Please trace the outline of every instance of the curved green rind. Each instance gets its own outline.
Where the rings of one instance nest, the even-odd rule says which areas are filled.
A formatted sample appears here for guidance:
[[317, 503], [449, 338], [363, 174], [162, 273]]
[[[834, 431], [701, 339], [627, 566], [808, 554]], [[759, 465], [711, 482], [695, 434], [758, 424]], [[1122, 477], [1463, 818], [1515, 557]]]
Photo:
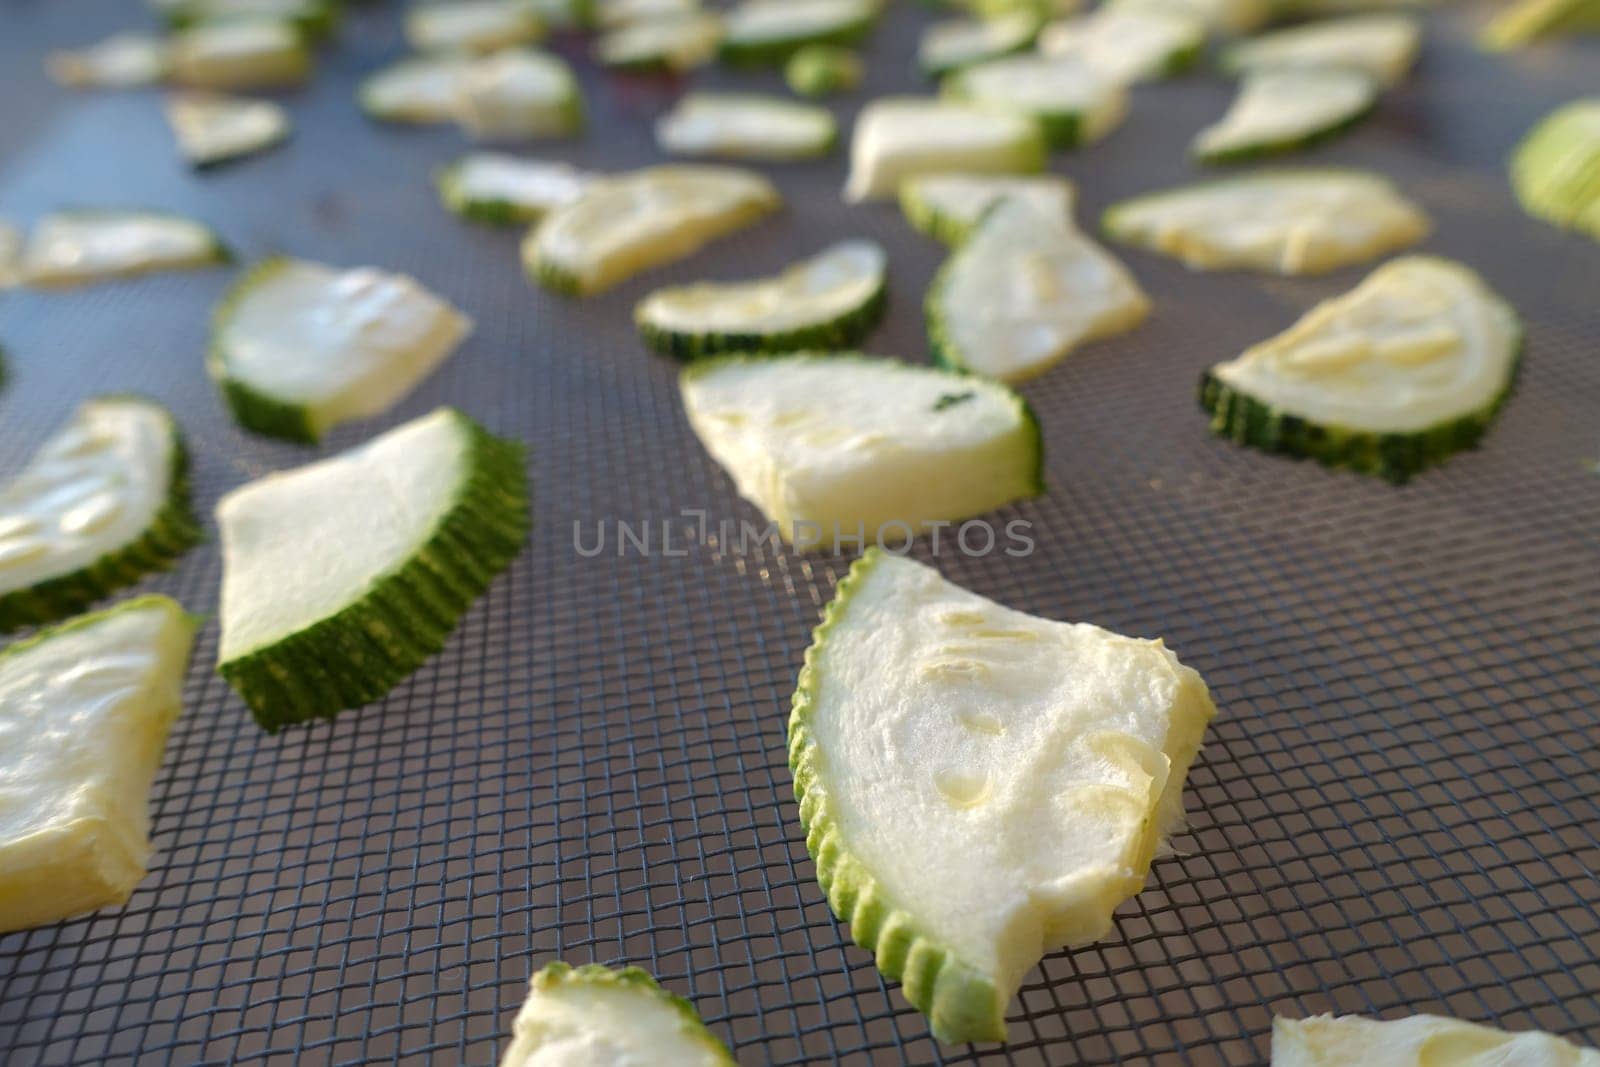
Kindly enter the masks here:
[[206, 369], [220, 389], [237, 423], [244, 428], [265, 435], [304, 444], [316, 444], [320, 437], [320, 429], [307, 406], [286, 402], [260, 391], [229, 374], [226, 350], [222, 342], [222, 333], [235, 308], [242, 298], [289, 263], [288, 257], [274, 256], [262, 261], [240, 278], [225, 296], [213, 316], [212, 338], [206, 357]]
[[538, 258], [525, 264], [525, 271], [528, 277], [540, 287], [566, 297], [579, 297], [590, 295], [579, 275], [543, 258]]
[[1375, 94], [1364, 106], [1332, 124], [1287, 138], [1257, 142], [1219, 151], [1193, 151], [1192, 156], [1196, 161], [1207, 164], [1224, 164], [1243, 163], [1306, 149], [1334, 139], [1348, 131], [1371, 114], [1378, 104], [1379, 95]]
[[174, 608], [185, 623], [191, 637], [202, 621], [201, 616], [186, 612], [174, 598], [163, 594], [148, 593], [129, 598], [104, 609], [78, 615], [58, 624], [41, 630], [0, 650], [0, 661], [6, 660], [57, 638], [95, 625], [109, 618], [157, 605]]
[[[1080, 147], [1084, 141], [1082, 114], [1076, 111], [1052, 111], [1027, 108], [1016, 108], [1019, 112], [1032, 118], [1039, 130], [1045, 149], [1068, 149]], [[1003, 109], [1003, 105], [973, 99], [968, 93], [962, 79], [962, 70], [958, 70], [941, 81], [941, 96], [947, 99], [967, 103], [976, 103]], [[1046, 162], [1042, 157], [1038, 169], [1043, 169]]]
[[[342, 20], [343, 13], [341, 4], [329, 2], [312, 2], [304, 5], [299, 13], [290, 16], [283, 20], [291, 24], [307, 43], [313, 43], [327, 39], [335, 33]], [[168, 26], [175, 31], [181, 31], [211, 21], [218, 21], [207, 16], [201, 4], [188, 3], [175, 6], [166, 12], [165, 19]]]
[[1513, 191], [1526, 212], [1552, 224], [1586, 232], [1600, 240], [1600, 97], [1573, 101], [1542, 119], [1517, 147], [1511, 160], [1510, 175]]
[[934, 205], [914, 193], [914, 183], [906, 182], [900, 186], [899, 202], [903, 215], [913, 228], [942, 243], [953, 246], [962, 243], [975, 230], [975, 224], [964, 223], [944, 212], [939, 211]]
[[799, 675], [788, 726], [789, 763], [807, 848], [816, 865], [819, 883], [835, 916], [849, 925], [852, 941], [874, 955], [878, 968], [888, 979], [901, 981], [904, 997], [928, 1018], [935, 1036], [948, 1043], [1005, 1040], [1004, 1006], [992, 981], [964, 962], [916, 923], [915, 918], [897, 905], [864, 864], [847, 850], [825, 785], [826, 760], [811, 725], [818, 697], [820, 663], [831, 635], [847, 612], [853, 593], [884, 554], [874, 546], [853, 564], [815, 630]]
[[863, 64], [858, 54], [849, 48], [824, 44], [804, 45], [790, 56], [785, 67], [785, 82], [792, 92], [803, 97], [816, 98], [852, 90], [858, 86], [862, 78]]
[[857, 44], [869, 34], [876, 22], [876, 13], [868, 13], [861, 18], [826, 32], [790, 37], [748, 41], [723, 40], [719, 46], [718, 55], [723, 62], [736, 66], [776, 65], [784, 63], [799, 49], [812, 45], [828, 45], [845, 46]]
[[[198, 160], [190, 159], [185, 160], [193, 171], [208, 172], [222, 168], [283, 144], [292, 136], [292, 129], [286, 126], [283, 130], [275, 134], [271, 138], [257, 143], [249, 147], [233, 151], [227, 154]], [[233, 254], [220, 241], [216, 242], [224, 258], [223, 262], [230, 262]]]
[[529, 526], [529, 491], [525, 468], [525, 447], [519, 442], [495, 437], [459, 411], [454, 414], [469, 435], [468, 471], [457, 496], [429, 537], [403, 565], [375, 581], [360, 600], [268, 646], [219, 664], [218, 671], [247, 702], [257, 722], [270, 733], [378, 700], [444, 647], [461, 616], [520, 551]]
[[459, 182], [460, 162], [443, 168], [436, 176], [435, 182], [441, 201], [448, 210], [468, 220], [503, 227], [528, 224], [537, 221], [544, 213], [525, 208], [509, 200], [474, 198], [465, 192]]
[[1154, 78], [1169, 78], [1188, 72], [1196, 66], [1205, 52], [1206, 37], [1203, 32], [1190, 43], [1182, 46], [1169, 53], [1163, 62], [1150, 76]]
[[626, 966], [616, 970], [597, 963], [585, 964], [575, 968], [561, 961], [554, 961], [544, 966], [530, 978], [530, 985], [534, 990], [545, 991], [559, 986], [576, 985], [617, 989], [647, 995], [672, 1008], [685, 1024], [688, 1035], [699, 1041], [718, 1064], [736, 1067], [736, 1063], [725, 1044], [709, 1031], [693, 1006], [688, 1000], [663, 989], [650, 973], [636, 966]]
[[1493, 17], [1480, 31], [1477, 42], [1487, 51], [1504, 51], [1514, 49], [1543, 38], [1569, 34], [1600, 31], [1600, 0], [1516, 0]]
[[774, 333], [735, 333], [675, 331], [653, 325], [636, 312], [636, 324], [645, 342], [657, 352], [687, 362], [714, 355], [737, 353], [776, 354], [808, 350], [835, 350], [853, 346], [866, 337], [881, 320], [887, 305], [887, 284], [881, 280], [873, 293], [854, 309], [828, 320]]
[[[83, 568], [0, 596], [0, 633], [57, 620], [80, 611], [97, 600], [148, 575], [171, 567], [177, 558], [202, 540], [202, 530], [192, 508], [186, 444], [176, 422], [166, 413], [173, 444], [167, 497], [141, 536], [120, 548], [107, 553]], [[154, 407], [158, 406], [142, 397], [126, 397]], [[117, 396], [102, 396], [96, 400], [117, 400]]]

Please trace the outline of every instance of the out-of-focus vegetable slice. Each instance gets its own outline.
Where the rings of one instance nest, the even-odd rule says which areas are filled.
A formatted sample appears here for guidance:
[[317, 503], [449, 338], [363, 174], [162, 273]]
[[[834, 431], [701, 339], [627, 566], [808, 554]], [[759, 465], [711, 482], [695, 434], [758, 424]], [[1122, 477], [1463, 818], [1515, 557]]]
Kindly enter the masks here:
[[607, 32], [595, 41], [594, 52], [597, 61], [606, 66], [626, 70], [680, 72], [704, 65], [714, 58], [723, 34], [723, 22], [713, 12], [637, 20]]
[[876, 0], [745, 0], [727, 13], [721, 55], [725, 60], [735, 63], [781, 63], [799, 48], [812, 43], [853, 44], [865, 36], [876, 21], [879, 11]]
[[818, 44], [801, 47], [790, 57], [785, 66], [785, 82], [796, 95], [813, 98], [848, 92], [860, 85], [864, 70], [862, 59], [856, 51], [842, 46]]
[[1379, 86], [1362, 72], [1336, 68], [1270, 69], [1247, 74], [1229, 110], [1219, 122], [1200, 131], [1191, 148], [1196, 157], [1206, 163], [1230, 163], [1295, 151], [1338, 135], [1372, 111], [1379, 97]]
[[1028, 10], [1019, 10], [988, 19], [959, 19], [934, 22], [924, 29], [918, 46], [918, 63], [923, 72], [931, 76], [940, 76], [962, 67], [1022, 51], [1031, 46], [1039, 30], [1040, 20], [1037, 14]]
[[437, 181], [441, 199], [453, 211], [472, 220], [498, 225], [516, 225], [536, 222], [549, 212], [576, 201], [594, 177], [564, 162], [524, 158], [490, 152], [476, 152], [461, 158], [440, 172]]
[[945, 96], [992, 108], [1013, 110], [1035, 117], [1053, 147], [1071, 147], [1089, 144], [1105, 136], [1121, 122], [1128, 110], [1128, 97], [1124, 85], [1072, 56], [1018, 55], [968, 66], [948, 76], [941, 85]]
[[1511, 183], [1520, 202], [1529, 213], [1557, 225], [1584, 231], [1600, 240], [1600, 97], [1575, 101], [1562, 107], [1543, 119], [1518, 146], [1511, 164]]
[[65, 286], [114, 277], [224, 263], [231, 257], [218, 236], [205, 225], [182, 217], [158, 213], [104, 209], [62, 211], [37, 221], [23, 254], [22, 271], [26, 283], [44, 286]]
[[407, 42], [419, 52], [458, 51], [485, 53], [512, 46], [535, 43], [543, 36], [544, 26], [533, 4], [527, 0], [425, 0], [408, 8], [403, 22]]
[[1339, 68], [1361, 71], [1384, 87], [1401, 81], [1414, 63], [1420, 46], [1421, 28], [1413, 16], [1389, 13], [1375, 13], [1321, 21], [1264, 34], [1234, 44], [1223, 53], [1223, 67], [1233, 73], [1270, 69]]
[[46, 70], [57, 83], [74, 88], [133, 88], [157, 83], [168, 75], [171, 64], [170, 46], [165, 39], [142, 33], [119, 33], [84, 49], [50, 52], [46, 58]]
[[300, 85], [311, 73], [311, 54], [301, 34], [288, 22], [253, 19], [243, 19], [201, 23], [175, 35], [172, 51], [172, 79], [183, 85], [199, 89], [242, 90]]
[[204, 93], [178, 93], [167, 99], [166, 117], [184, 157], [194, 167], [205, 167], [251, 154], [285, 140], [290, 133], [290, 121], [285, 108], [271, 101], [244, 99]]
[[896, 197], [903, 181], [919, 174], [944, 173], [994, 174], [1034, 172], [1043, 169], [1047, 149], [1041, 126], [1028, 115], [953, 101], [914, 97], [887, 97], [872, 101], [858, 114], [852, 137], [850, 170], [844, 192], [846, 200], [857, 201]]
[[827, 155], [837, 141], [837, 126], [831, 112], [825, 108], [757, 94], [696, 92], [686, 94], [655, 124], [657, 146], [670, 155], [753, 160], [794, 160]]
[[456, 118], [468, 135], [482, 141], [508, 141], [566, 137], [577, 133], [583, 126], [584, 110], [580, 87], [566, 63], [552, 54], [526, 49], [515, 49], [496, 53], [473, 62], [457, 87]]
[[1039, 34], [1039, 50], [1046, 55], [1071, 56], [1119, 82], [1134, 83], [1170, 76], [1191, 66], [1203, 49], [1207, 32], [1203, 21], [1189, 13], [1152, 6], [1104, 7], [1087, 16], [1048, 24]]

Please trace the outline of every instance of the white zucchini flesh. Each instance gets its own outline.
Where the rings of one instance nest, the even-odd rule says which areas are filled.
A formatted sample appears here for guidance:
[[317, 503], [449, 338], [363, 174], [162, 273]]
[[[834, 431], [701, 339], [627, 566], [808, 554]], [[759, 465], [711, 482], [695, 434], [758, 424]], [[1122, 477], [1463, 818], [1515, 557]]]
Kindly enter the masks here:
[[533, 43], [543, 36], [543, 23], [533, 5], [526, 0], [425, 0], [409, 8], [405, 15], [404, 30], [407, 41], [417, 52], [457, 51], [489, 52], [515, 45]]
[[472, 329], [472, 321], [410, 277], [366, 268], [342, 270], [307, 261], [283, 259], [269, 261], [244, 278], [219, 315], [214, 340], [218, 374], [278, 403], [302, 409], [314, 437], [341, 421], [378, 415], [394, 405], [452, 354]]
[[445, 199], [454, 209], [471, 216], [491, 212], [504, 215], [508, 221], [531, 222], [558, 208], [576, 201], [595, 177], [564, 162], [524, 158], [493, 152], [474, 152], [458, 160], [441, 175], [440, 184]]
[[1297, 1020], [1275, 1017], [1272, 1035], [1271, 1067], [1331, 1067], [1359, 1063], [1369, 1067], [1420, 1067], [1446, 1063], [1451, 1067], [1600, 1067], [1600, 1051], [1577, 1046], [1557, 1036], [1539, 1031], [1509, 1032], [1448, 1017], [1419, 1015], [1390, 1020], [1326, 1015]]
[[1142, 322], [1149, 312], [1150, 301], [1124, 266], [1064, 217], [1039, 212], [1026, 202], [1007, 200], [988, 213], [970, 238], [953, 252], [928, 295], [929, 333], [943, 361], [1003, 381], [1019, 381], [1043, 372], [1083, 343], [1125, 332]]
[[567, 63], [552, 54], [525, 49], [513, 49], [486, 56], [471, 65], [457, 87], [456, 118], [467, 135], [480, 140], [512, 140], [568, 136], [576, 132], [583, 122], [580, 89]]
[[1018, 395], [997, 383], [891, 360], [833, 354], [710, 359], [691, 365], [681, 376], [681, 392], [690, 425], [713, 458], [727, 471], [741, 494], [775, 524], [782, 539], [803, 549], [831, 547], [835, 534], [891, 542], [928, 532], [928, 523], [958, 521], [1037, 494], [1040, 450], [1036, 426]]
[[216, 235], [203, 224], [179, 217], [139, 212], [106, 210], [61, 212], [37, 221], [24, 252], [22, 270], [25, 282], [35, 285], [70, 285], [107, 278], [153, 271], [193, 267], [217, 262], [227, 257]]
[[192, 165], [202, 166], [250, 154], [281, 141], [289, 135], [290, 123], [287, 111], [275, 102], [227, 97], [214, 94], [180, 93], [168, 98], [166, 116], [182, 154]]
[[469, 57], [458, 55], [420, 57], [399, 61], [376, 72], [363, 81], [358, 94], [362, 110], [373, 118], [385, 121], [416, 123], [441, 123], [453, 120], [461, 87], [474, 61]]
[[1401, 81], [1414, 63], [1420, 46], [1421, 28], [1416, 17], [1392, 13], [1376, 13], [1328, 20], [1268, 33], [1237, 43], [1225, 53], [1224, 66], [1233, 71], [1297, 68], [1338, 68], [1360, 71], [1384, 87]]
[[1108, 10], [1151, 9], [1170, 11], [1199, 19], [1212, 31], [1227, 35], [1239, 35], [1253, 32], [1275, 17], [1279, 7], [1273, 0], [1108, 0]]
[[1515, 313], [1474, 272], [1454, 262], [1433, 257], [1415, 256], [1393, 260], [1371, 274], [1355, 290], [1317, 305], [1290, 329], [1211, 369], [1213, 377], [1266, 406], [1319, 425], [1379, 434], [1414, 433], [1489, 409], [1510, 384], [1520, 343], [1520, 327]]
[[1040, 128], [1027, 116], [974, 105], [916, 97], [888, 97], [868, 103], [857, 118], [852, 137], [850, 170], [844, 193], [846, 200], [859, 201], [896, 197], [902, 182], [915, 175], [948, 172], [984, 174], [1029, 172], [1043, 169], [1046, 149]]
[[909, 178], [901, 185], [901, 205], [911, 223], [940, 239], [954, 244], [964, 240], [989, 209], [1004, 199], [1018, 198], [1026, 201], [1041, 213], [1072, 219], [1076, 191], [1070, 180], [1054, 175], [1022, 176], [1018, 177], [951, 174], [927, 174]]
[[46, 58], [47, 71], [57, 83], [74, 88], [132, 88], [154, 84], [166, 77], [170, 67], [171, 49], [165, 38], [139, 33], [119, 33], [84, 49], [52, 52]]
[[1046, 55], [1071, 56], [1120, 83], [1130, 84], [1165, 76], [1186, 58], [1197, 54], [1205, 42], [1205, 23], [1190, 13], [1153, 7], [1102, 7], [1092, 14], [1047, 25], [1039, 35], [1039, 50]]
[[813, 854], [828, 855], [829, 898], [871, 901], [850, 919], [854, 938], [864, 946], [899, 924], [918, 978], [908, 989], [944, 1041], [1003, 1040], [1005, 1010], [1027, 972], [1049, 951], [1098, 939], [1110, 931], [1116, 906], [1141, 891], [1151, 862], [1167, 835], [1182, 829], [1184, 781], [1215, 708], [1204, 681], [1159, 641], [1134, 639], [1087, 624], [1052, 621], [1007, 608], [953, 584], [924, 564], [874, 550], [855, 565], [808, 650], [790, 726], [791, 757]]
[[1139, 197], [1114, 206], [1105, 214], [1105, 232], [1114, 239], [1172, 255], [1194, 269], [1210, 270], [1240, 267], [1289, 275], [1319, 273], [1371, 259], [1421, 241], [1431, 229], [1428, 217], [1387, 180], [1375, 174], [1343, 170], [1269, 170]]
[[176, 82], [193, 88], [230, 90], [275, 87], [300, 83], [310, 72], [310, 54], [299, 32], [290, 23], [252, 18], [203, 23], [174, 36], [171, 73]]
[[596, 20], [599, 26], [606, 29], [613, 29], [636, 22], [676, 18], [694, 15], [701, 11], [700, 0], [603, 0], [597, 5]]
[[720, 17], [711, 13], [641, 19], [611, 30], [597, 40], [594, 47], [596, 59], [604, 65], [618, 67], [662, 67], [674, 71], [685, 71], [705, 64], [714, 58], [723, 35], [723, 24]]
[[149, 793], [164, 754], [168, 732], [180, 713], [182, 686], [196, 622], [168, 597], [146, 596], [74, 620], [0, 652], [0, 777], [7, 783], [0, 795], [0, 931], [14, 931], [55, 922], [103, 906], [124, 903], [145, 875], [151, 851]]
[[790, 160], [814, 157], [828, 153], [837, 138], [837, 124], [827, 108], [759, 94], [692, 92], [684, 95], [655, 125], [656, 144], [666, 153], [680, 156], [762, 160]]
[[987, 19], [957, 19], [934, 22], [923, 29], [918, 48], [918, 64], [925, 73], [939, 75], [965, 66], [1025, 49], [1032, 43], [1039, 29], [1039, 16], [1031, 10], [1019, 10]]
[[725, 43], [735, 48], [757, 48], [767, 45], [795, 44], [831, 37], [875, 17], [878, 9], [874, 0], [746, 0], [728, 12], [725, 21]]
[[1105, 136], [1123, 120], [1129, 107], [1125, 87], [1088, 64], [1070, 56], [1049, 56], [1034, 54], [1000, 58], [964, 68], [948, 77], [943, 85], [946, 92], [956, 98], [991, 107], [1021, 110], [1038, 118], [1046, 127], [1047, 136], [1053, 144], [1078, 145], [1091, 143]]
[[1251, 154], [1292, 150], [1354, 121], [1372, 107], [1379, 93], [1378, 85], [1361, 72], [1330, 68], [1294, 70], [1271, 69], [1247, 73], [1238, 93], [1223, 119], [1199, 132], [1194, 142], [1194, 151], [1201, 159], [1223, 159]]

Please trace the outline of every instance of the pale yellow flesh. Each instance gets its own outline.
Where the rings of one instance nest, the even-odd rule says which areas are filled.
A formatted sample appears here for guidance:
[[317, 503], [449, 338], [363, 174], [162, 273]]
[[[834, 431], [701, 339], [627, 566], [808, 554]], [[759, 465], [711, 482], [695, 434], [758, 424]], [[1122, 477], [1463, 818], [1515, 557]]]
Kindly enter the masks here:
[[1269, 0], [1108, 0], [1110, 7], [1119, 10], [1132, 8], [1164, 10], [1197, 19], [1216, 32], [1233, 35], [1251, 33], [1273, 17], [1277, 7]]
[[566, 163], [541, 159], [527, 159], [491, 152], [477, 152], [463, 158], [455, 167], [451, 179], [458, 194], [468, 202], [507, 202], [522, 210], [542, 214], [576, 201], [594, 178]]
[[977, 225], [987, 211], [1004, 199], [1015, 198], [1024, 200], [1039, 212], [1068, 220], [1072, 218], [1075, 201], [1075, 188], [1069, 180], [1055, 175], [1023, 176], [1014, 177], [953, 174], [929, 174], [910, 178], [902, 185], [902, 196], [956, 229], [966, 231]]
[[1538, 1031], [1508, 1032], [1447, 1017], [1420, 1015], [1385, 1021], [1353, 1016], [1337, 1017], [1327, 1015], [1298, 1020], [1274, 1019], [1271, 1067], [1521, 1067], [1600, 1067], [1600, 1051], [1579, 1047], [1556, 1036]]
[[419, 52], [442, 51], [488, 52], [515, 45], [535, 42], [542, 36], [543, 26], [533, 6], [525, 0], [427, 0], [412, 7], [406, 14], [404, 25], [407, 41]]
[[204, 23], [178, 34], [173, 45], [172, 70], [174, 79], [181, 84], [196, 88], [229, 90], [274, 87], [298, 83], [305, 78], [308, 63], [304, 45], [293, 26], [285, 22], [252, 19]]
[[1127, 84], [1162, 75], [1174, 55], [1198, 46], [1204, 38], [1204, 24], [1197, 18], [1184, 12], [1150, 7], [1103, 7], [1092, 14], [1047, 25], [1040, 33], [1038, 47], [1046, 55], [1073, 57], [1116, 82]]
[[275, 143], [287, 135], [289, 128], [288, 112], [273, 101], [242, 99], [211, 94], [181, 93], [168, 99], [166, 115], [183, 156], [192, 163], [205, 164], [249, 154]]
[[0, 220], [0, 289], [21, 282], [21, 261], [24, 243], [20, 230], [8, 223]]
[[1224, 118], [1199, 132], [1193, 144], [1197, 152], [1205, 154], [1264, 147], [1275, 148], [1320, 134], [1361, 113], [1372, 102], [1378, 91], [1376, 83], [1360, 72], [1330, 68], [1322, 69], [1270, 69], [1248, 73]]
[[729, 12], [725, 20], [728, 41], [746, 44], [803, 39], [828, 34], [848, 27], [871, 15], [876, 7], [871, 0], [746, 0]]
[[1377, 13], [1316, 22], [1262, 35], [1238, 44], [1227, 54], [1231, 64], [1241, 70], [1332, 67], [1361, 71], [1383, 86], [1393, 85], [1403, 78], [1415, 60], [1420, 42], [1420, 25], [1414, 17], [1390, 13]]
[[422, 123], [449, 122], [455, 117], [461, 87], [473, 65], [471, 57], [460, 55], [443, 55], [401, 61], [376, 72], [363, 83], [360, 92], [362, 107], [375, 117], [387, 121]]
[[483, 58], [472, 64], [456, 86], [455, 116], [465, 133], [478, 140], [518, 140], [568, 136], [575, 131], [574, 104], [578, 89], [568, 66], [556, 56], [530, 50], [514, 49]]
[[735, 283], [707, 283], [661, 290], [650, 295], [638, 308], [637, 318], [659, 329], [692, 333], [776, 333], [832, 321], [865, 305], [883, 285], [887, 259], [881, 247], [870, 241], [844, 241], [787, 269], [775, 277]]
[[47, 216], [35, 225], [22, 259], [23, 280], [33, 285], [62, 286], [152, 271], [186, 268], [214, 262], [218, 257], [214, 235], [201, 224], [177, 217], [109, 211]]
[[1043, 117], [1067, 114], [1077, 116], [1077, 144], [1088, 144], [1105, 136], [1121, 122], [1130, 107], [1126, 91], [1118, 81], [1075, 56], [1034, 54], [1003, 57], [969, 67], [955, 75], [960, 98], [998, 109], [1013, 109]]
[[850, 202], [895, 197], [903, 181], [916, 175], [934, 173], [1009, 173], [1037, 169], [1040, 157], [1038, 128], [1028, 116], [978, 106], [913, 97], [889, 97], [868, 104], [857, 118], [852, 139], [850, 172], [844, 195]]
[[929, 24], [924, 30], [919, 41], [918, 62], [927, 70], [943, 70], [992, 57], [1026, 46], [1037, 30], [1038, 18], [1032, 10], [1023, 10], [997, 16], [991, 19], [967, 19], [945, 20]]
[[170, 47], [163, 38], [139, 33], [120, 33], [83, 49], [52, 52], [46, 58], [46, 70], [57, 83], [75, 88], [131, 88], [153, 84], [165, 78], [170, 65]]
[[701, 1033], [691, 1028], [678, 1009], [658, 993], [619, 985], [570, 981], [547, 988], [532, 988], [515, 1021], [512, 1040], [501, 1059], [500, 1067], [719, 1067], [728, 1062], [710, 1047]]
[[687, 70], [704, 64], [713, 58], [723, 35], [722, 19], [714, 14], [694, 13], [637, 19], [601, 35], [594, 47], [596, 58], [604, 64], [615, 65], [649, 62], [659, 63], [671, 70]]
[[781, 160], [814, 157], [827, 151], [836, 135], [836, 124], [829, 109], [792, 102], [783, 98], [741, 93], [727, 94], [687, 93], [655, 125], [656, 142], [663, 152], [677, 156], [762, 160]]

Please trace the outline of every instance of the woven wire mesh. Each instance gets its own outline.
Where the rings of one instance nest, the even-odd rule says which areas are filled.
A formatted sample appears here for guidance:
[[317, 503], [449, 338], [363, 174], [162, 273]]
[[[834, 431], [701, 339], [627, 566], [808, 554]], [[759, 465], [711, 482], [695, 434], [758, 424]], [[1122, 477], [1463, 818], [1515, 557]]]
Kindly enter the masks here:
[[[921, 359], [920, 297], [942, 254], [885, 207], [842, 208], [840, 158], [772, 169], [790, 204], [782, 216], [597, 299], [569, 302], [532, 289], [517, 270], [516, 235], [463, 224], [435, 204], [428, 175], [465, 147], [451, 130], [378, 128], [355, 113], [355, 80], [402, 49], [393, 8], [358, 7], [310, 87], [288, 98], [298, 127], [288, 147], [200, 177], [178, 164], [154, 93], [68, 94], [44, 83], [39, 54], [139, 22], [126, 4], [0, 0], [0, 216], [23, 222], [64, 204], [140, 205], [212, 221], [246, 260], [274, 252], [412, 272], [477, 317], [471, 342], [387, 418], [335, 432], [324, 453], [446, 402], [531, 445], [537, 523], [528, 548], [464, 620], [448, 648], [380, 703], [313, 727], [266, 737], [216, 675], [216, 621], [202, 629], [167, 759], [153, 789], [154, 866], [127, 906], [0, 939], [0, 1044], [6, 1064], [491, 1062], [530, 972], [551, 958], [639, 963], [692, 1002], [743, 1062], [1251, 1063], [1264, 1061], [1273, 1013], [1436, 1011], [1600, 1044], [1599, 777], [1592, 752], [1600, 717], [1600, 484], [1586, 466], [1600, 450], [1600, 247], [1521, 217], [1502, 180], [1505, 152], [1547, 108], [1596, 85], [1600, 49], [1577, 43], [1496, 59], [1473, 53], [1464, 18], [1433, 18], [1420, 72], [1354, 134], [1310, 157], [1389, 172], [1435, 216], [1429, 249], [1473, 264], [1526, 315], [1529, 342], [1520, 387], [1484, 447], [1401, 489], [1241, 450], [1208, 437], [1192, 396], [1197, 373], [1354, 283], [1360, 268], [1309, 281], [1194, 274], [1158, 257], [1126, 253], [1158, 305], [1147, 326], [1083, 352], [1026, 388], [1047, 434], [1050, 494], [1004, 513], [1033, 523], [1038, 549], [1026, 559], [945, 554], [936, 563], [954, 580], [1023, 610], [1165, 638], [1207, 678], [1222, 708], [1186, 791], [1192, 824], [1103, 942], [1048, 957], [1022, 989], [1005, 1047], [943, 1047], [828, 913], [800, 835], [785, 755], [786, 704], [809, 632], [847, 560], [693, 550], [585, 558], [573, 549], [572, 523], [662, 521], [689, 507], [730, 518], [755, 518], [692, 438], [677, 404], [674, 367], [643, 352], [628, 321], [632, 301], [661, 281], [764, 274], [843, 235], [872, 236], [892, 253], [892, 311], [870, 348]], [[209, 311], [234, 275], [216, 270], [0, 299], [11, 377], [0, 397], [0, 473], [9, 475], [87, 393], [138, 390], [169, 404], [190, 436], [202, 510], [233, 485], [314, 454], [236, 430], [201, 369]], [[1054, 160], [1079, 183], [1085, 219], [1120, 197], [1187, 180], [1186, 140], [1226, 103], [1221, 81], [1193, 78], [1139, 90], [1128, 126], [1095, 150]], [[601, 169], [652, 162], [649, 122], [682, 86], [594, 72], [576, 40], [556, 42], [580, 66], [591, 108], [590, 134], [552, 153]], [[867, 87], [838, 108], [914, 84], [910, 54], [924, 12], [897, 7], [873, 39]], [[147, 586], [214, 614], [220, 569], [214, 538]], [[777, 89], [776, 74], [706, 72], [700, 82]]]

